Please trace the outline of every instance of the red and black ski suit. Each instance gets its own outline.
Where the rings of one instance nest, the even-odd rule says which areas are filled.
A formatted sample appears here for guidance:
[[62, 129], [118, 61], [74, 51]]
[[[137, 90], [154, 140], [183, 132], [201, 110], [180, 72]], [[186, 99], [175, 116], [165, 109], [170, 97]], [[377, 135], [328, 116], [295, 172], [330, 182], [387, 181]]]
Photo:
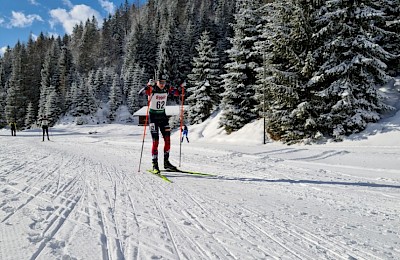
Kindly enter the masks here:
[[149, 99], [149, 126], [153, 142], [152, 147], [152, 156], [153, 162], [158, 160], [159, 131], [162, 135], [164, 140], [164, 161], [168, 161], [171, 142], [170, 141], [170, 131], [169, 120], [165, 112], [165, 108], [167, 103], [167, 98], [170, 93], [170, 87], [166, 86], [162, 89], [155, 85], [155, 86], [148, 85], [146, 88], [142, 89], [139, 93], [145, 92]]

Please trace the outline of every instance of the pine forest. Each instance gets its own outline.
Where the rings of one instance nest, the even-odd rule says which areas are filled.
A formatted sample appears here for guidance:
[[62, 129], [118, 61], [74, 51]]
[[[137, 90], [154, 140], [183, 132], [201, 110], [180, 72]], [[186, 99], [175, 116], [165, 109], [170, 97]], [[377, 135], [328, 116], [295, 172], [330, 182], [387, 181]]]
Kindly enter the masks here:
[[[53, 125], [64, 116], [95, 116], [99, 109], [106, 109], [109, 124], [114, 121], [118, 110], [123, 106], [132, 114], [147, 104], [145, 97], [138, 94], [148, 81], [161, 74], [166, 76], [170, 85], [176, 87], [181, 94], [182, 83], [186, 82], [184, 101], [188, 108], [186, 119], [188, 124], [199, 124], [217, 112], [221, 112], [220, 126], [229, 134], [258, 119], [265, 118], [265, 129], [269, 139], [286, 143], [305, 141], [313, 142], [322, 138], [341, 140], [344, 136], [364, 130], [368, 123], [375, 122], [395, 108], [387, 103], [380, 87], [400, 76], [400, 0], [279, 0], [149, 0], [141, 7], [127, 2], [101, 22], [93, 18], [75, 26], [72, 34], [56, 38], [43, 33], [36, 38], [27, 36], [27, 41], [8, 48], [0, 60], [0, 129], [15, 121], [19, 129], [28, 129], [34, 126], [42, 116], [47, 115]], [[181, 99], [170, 99], [171, 104], [179, 104]]]

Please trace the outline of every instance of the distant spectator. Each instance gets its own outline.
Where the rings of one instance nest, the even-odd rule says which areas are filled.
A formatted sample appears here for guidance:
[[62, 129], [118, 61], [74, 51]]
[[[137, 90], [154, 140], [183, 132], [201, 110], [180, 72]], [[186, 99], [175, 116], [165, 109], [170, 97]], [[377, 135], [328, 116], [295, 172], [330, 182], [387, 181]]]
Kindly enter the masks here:
[[47, 137], [47, 138], [50, 142], [48, 130], [49, 126], [49, 122], [47, 116], [44, 116], [44, 117], [40, 119], [43, 133], [43, 139], [42, 141], [44, 141], [45, 135], [46, 133]]
[[185, 136], [187, 141], [189, 144], [188, 133], [188, 128], [185, 124], [183, 127], [182, 133], [183, 133], [182, 137], [181, 142], [183, 142]]
[[17, 126], [15, 120], [13, 120], [10, 124], [11, 132], [12, 136], [16, 136], [16, 132]]

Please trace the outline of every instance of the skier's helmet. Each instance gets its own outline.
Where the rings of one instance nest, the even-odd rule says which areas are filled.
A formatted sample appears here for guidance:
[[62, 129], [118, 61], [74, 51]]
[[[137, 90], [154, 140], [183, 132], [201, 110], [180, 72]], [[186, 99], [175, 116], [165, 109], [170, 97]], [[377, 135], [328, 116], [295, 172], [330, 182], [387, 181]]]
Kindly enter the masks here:
[[163, 88], [164, 88], [167, 82], [167, 80], [165, 76], [166, 75], [160, 74], [158, 78], [157, 83], [158, 87]]

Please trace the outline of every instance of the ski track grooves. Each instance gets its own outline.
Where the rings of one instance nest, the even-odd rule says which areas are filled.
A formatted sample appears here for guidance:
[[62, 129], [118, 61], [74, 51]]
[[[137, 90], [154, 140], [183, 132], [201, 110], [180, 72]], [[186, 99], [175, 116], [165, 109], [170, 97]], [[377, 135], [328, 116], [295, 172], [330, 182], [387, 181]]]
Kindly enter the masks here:
[[[216, 215], [215, 219], [218, 219], [221, 223], [223, 225], [232, 232], [232, 234], [241, 238], [241, 240], [246, 240], [251, 244], [252, 244], [257, 247], [257, 245], [255, 245], [250, 241], [249, 241], [241, 235], [231, 226], [225, 221], [223, 220], [228, 218], [228, 217], [224, 215], [218, 214], [214, 211], [208, 210], [203, 207], [202, 204], [206, 205], [206, 203], [202, 203], [191, 194], [185, 190], [180, 186], [179, 185], [180, 190], [196, 204], [202, 211], [206, 212], [210, 215]], [[234, 254], [227, 249], [220, 240], [212, 235], [216, 241], [218, 241], [229, 254], [236, 259], [240, 259], [239, 258], [234, 256]], [[272, 252], [267, 252], [265, 249], [259, 248], [263, 253], [267, 256], [272, 254]], [[204, 230], [211, 234], [211, 232], [205, 228], [203, 224], [200, 222], [198, 222], [200, 227]], [[283, 247], [290, 252], [291, 250], [284, 246], [280, 243], [274, 240], [276, 243]], [[277, 254], [275, 257], [277, 260], [279, 257]], [[220, 208], [225, 208], [225, 206], [221, 206]], [[201, 197], [199, 196], [195, 196], [199, 198]], [[295, 252], [294, 255], [296, 256]]]
[[[176, 259], [277, 259], [383, 259], [399, 252], [396, 248], [380, 252], [381, 244], [361, 244], [366, 229], [372, 242], [375, 234], [384, 235], [387, 228], [389, 240], [398, 235], [395, 228], [390, 227], [374, 228], [379, 224], [396, 217], [397, 209], [375, 204], [374, 197], [387, 197], [390, 204], [400, 199], [395, 188], [384, 186], [371, 187], [356, 184], [357, 182], [388, 183], [396, 187], [396, 177], [371, 178], [346, 174], [347, 169], [380, 170], [367, 168], [324, 164], [317, 160], [343, 155], [349, 152], [341, 150], [322, 151], [315, 155], [292, 159], [273, 158], [268, 156], [281, 153], [293, 153], [303, 150], [290, 148], [270, 152], [249, 154], [237, 152], [222, 152], [213, 159], [214, 172], [221, 172], [218, 177], [208, 178], [196, 183], [196, 178], [185, 178], [183, 174], [171, 173], [174, 183], [167, 183], [161, 179], [146, 172], [132, 174], [123, 156], [134, 156], [133, 150], [122, 150], [108, 146], [94, 155], [87, 154], [86, 144], [79, 144], [82, 151], [70, 147], [48, 150], [52, 143], [38, 145], [39, 152], [22, 145], [16, 146], [5, 154], [0, 154], [0, 163], [8, 164], [0, 178], [5, 198], [0, 208], [11, 200], [9, 209], [1, 213], [0, 225], [11, 229], [19, 216], [27, 217], [25, 235], [31, 240], [27, 245], [30, 259], [64, 258], [63, 253], [74, 253], [75, 248], [58, 246], [58, 242], [74, 245], [74, 239], [88, 243], [94, 258], [106, 260], [157, 258]], [[235, 182], [263, 189], [270, 188], [270, 193], [250, 193], [243, 197], [243, 201], [231, 202], [231, 194], [238, 195], [243, 193], [218, 192], [218, 185], [230, 184], [234, 187], [240, 187]], [[265, 196], [275, 191], [290, 193], [282, 199], [248, 203], [256, 195]], [[353, 225], [362, 232], [340, 231], [341, 227], [351, 223], [350, 213], [359, 213], [359, 219]], [[368, 218], [371, 208], [378, 217], [371, 219], [369, 225], [362, 225], [361, 220]], [[341, 201], [343, 190], [359, 197]], [[347, 210], [335, 220], [328, 213], [342, 209]], [[305, 194], [310, 197], [310, 201], [287, 202], [286, 198], [303, 199]], [[309, 202], [328, 206], [317, 212], [315, 205], [308, 211]], [[208, 155], [196, 161], [192, 168], [206, 164]], [[224, 169], [227, 160], [233, 160], [230, 166], [236, 170], [231, 173]], [[210, 193], [203, 192], [194, 185], [208, 185]], [[198, 154], [195, 149], [185, 156], [192, 159]], [[90, 231], [88, 237], [82, 235], [82, 227]], [[10, 158], [28, 158], [22, 162]], [[312, 221], [322, 215], [323, 221]], [[35, 158], [27, 155], [36, 152]], [[363, 202], [368, 198], [372, 199], [369, 203]], [[71, 221], [75, 225], [63, 225]], [[265, 204], [266, 208], [256, 207]], [[29, 226], [30, 216], [33, 221]], [[358, 201], [360, 205], [351, 204]]]
[[[343, 256], [344, 251], [350, 257], [360, 259], [370, 259], [371, 257], [375, 259], [380, 259], [380, 258], [367, 252], [363, 252], [351, 246], [346, 245], [346, 247], [325, 237], [320, 237], [305, 229], [297, 225], [286, 223], [286, 226], [279, 225], [275, 222], [269, 221], [264, 217], [260, 217], [268, 226], [272, 227], [279, 228], [281, 232], [293, 237], [309, 243], [313, 245], [317, 248], [321, 248], [336, 259], [349, 259]], [[246, 225], [257, 230], [265, 235], [292, 254], [295, 258], [302, 259], [306, 258], [311, 259], [313, 257], [302, 254], [300, 255], [281, 242], [276, 238], [265, 232], [269, 228], [262, 228], [257, 224], [252, 221], [246, 220], [244, 218], [240, 220]], [[180, 187], [183, 192], [194, 201], [196, 202], [198, 206], [204, 209], [201, 205], [202, 203], [198, 202], [190, 193], [185, 191], [182, 187]], [[254, 216], [258, 216], [262, 215], [257, 212], [242, 208]], [[220, 204], [220, 208], [226, 208], [224, 204], [214, 199], [211, 200], [216, 204]], [[228, 209], [226, 209], [236, 216], [238, 212]], [[218, 219], [222, 220], [225, 217], [220, 215]], [[352, 249], [349, 253], [349, 246]], [[208, 201], [210, 201], [211, 197], [208, 197]]]
[[[173, 246], [174, 252], [175, 255], [176, 253], [177, 259], [181, 259], [175, 240], [167, 221], [167, 220], [164, 213], [161, 209], [160, 205], [156, 202], [156, 197], [154, 193], [151, 189], [145, 188], [143, 183], [142, 180], [139, 180], [141, 186], [143, 190], [144, 190], [151, 195], [151, 199], [159, 214], [162, 218], [163, 226], [166, 232], [171, 240]], [[147, 174], [146, 172], [142, 172], [142, 174]], [[159, 178], [160, 177], [155, 176], [155, 177]], [[162, 180], [160, 179], [160, 181], [164, 181]]]
[[[52, 240], [68, 218], [70, 214], [75, 208], [76, 205], [79, 201], [81, 197], [80, 196], [76, 196], [76, 201], [72, 205], [72, 206], [69, 210], [65, 210], [65, 211], [62, 217], [58, 216], [55, 217], [53, 221], [51, 221], [49, 226], [44, 231], [42, 236], [45, 237], [43, 243], [42, 241], [37, 251], [33, 254], [31, 258], [32, 260], [37, 258], [46, 246], [49, 241]], [[44, 235], [50, 228], [55, 223], [57, 224], [55, 226], [48, 236], [44, 236]]]
[[[130, 207], [132, 210], [131, 214], [133, 214], [134, 224], [137, 230], [137, 244], [134, 248], [133, 256], [129, 258], [129, 246], [131, 245], [130, 241], [130, 237], [128, 237], [128, 241], [126, 241], [126, 245], [123, 253], [126, 259], [134, 259], [134, 260], [138, 259], [139, 255], [139, 249], [140, 227], [139, 222], [137, 218], [137, 211], [135, 207], [127, 186], [122, 175], [124, 174], [120, 173], [115, 168], [115, 172], [124, 188], [124, 193], [127, 198], [128, 198]], [[125, 210], [125, 225], [126, 231], [124, 232], [128, 233], [130, 228], [132, 228], [132, 225], [133, 224], [129, 223], [129, 218], [127, 214], [127, 210]]]
[[[9, 184], [11, 182], [7, 182], [8, 186], [19, 191], [19, 194], [14, 195], [16, 196], [20, 194], [24, 193], [28, 195], [30, 197], [26, 200], [27, 201], [16, 208], [16, 209], [4, 218], [1, 222], [2, 223], [3, 223], [18, 212], [21, 209], [27, 205], [34, 199], [38, 197], [38, 195], [44, 192], [44, 188], [47, 187], [51, 186], [52, 181], [48, 181], [47, 184], [44, 185], [42, 189], [37, 188], [38, 190], [39, 191], [34, 194], [30, 194], [29, 192], [36, 187], [37, 184], [44, 179], [46, 179], [54, 173], [61, 168], [61, 165], [56, 165], [56, 167], [46, 175], [46, 171], [40, 175], [35, 177], [35, 176], [29, 177], [31, 178], [27, 180], [28, 185], [22, 190], [19, 190], [15, 188]], [[12, 183], [19, 183], [15, 181], [19, 178], [13, 179]], [[31, 179], [34, 179], [33, 183], [29, 181], [33, 180]], [[44, 177], [42, 176], [47, 175]]]
[[[318, 236], [306, 229], [292, 223], [278, 224], [280, 223], [270, 221], [264, 217], [261, 217], [261, 214], [256, 212], [255, 210], [252, 210], [242, 207], [242, 209], [250, 213], [255, 214], [263, 221], [271, 225], [279, 226], [280, 229], [290, 233], [298, 238], [306, 240], [322, 248], [328, 252], [330, 252], [335, 259], [339, 258], [344, 259], [361, 259], [382, 259], [378, 257], [367, 252], [363, 252], [351, 246], [347, 245], [346, 246], [351, 248], [354, 251], [348, 252], [347, 248], [335, 241], [322, 235]], [[347, 257], [343, 257], [343, 252], [349, 256]], [[340, 253], [334, 251], [336, 250], [342, 251]], [[253, 223], [252, 223], [252, 225], [258, 225]], [[360, 255], [360, 253], [364, 254], [366, 255]], [[358, 251], [359, 253], [355, 252]]]
[[[275, 236], [271, 235], [264, 231], [265, 230], [269, 230], [273, 229], [274, 225], [273, 223], [271, 224], [269, 228], [264, 228], [264, 229], [259, 227], [255, 224], [249, 221], [247, 221], [243, 218], [240, 218], [240, 221], [255, 231], [257, 231], [265, 235], [266, 236], [278, 245], [282, 247], [283, 249], [291, 254], [295, 257], [299, 259], [303, 259], [305, 258], [312, 259], [312, 257], [302, 254], [300, 255], [292, 249], [287, 246], [286, 246], [284, 242], [279, 241], [278, 237], [273, 237]], [[214, 203], [220, 204], [220, 208], [226, 208], [222, 203], [213, 199], [212, 199]], [[289, 233], [286, 229], [280, 228], [280, 231], [287, 234], [292, 235], [290, 231]], [[227, 209], [231, 214], [236, 215], [237, 215], [237, 212]], [[282, 256], [275, 256], [276, 258], [280, 258]], [[209, 200], [212, 198], [208, 198]], [[268, 253], [271, 254], [271, 252]]]

